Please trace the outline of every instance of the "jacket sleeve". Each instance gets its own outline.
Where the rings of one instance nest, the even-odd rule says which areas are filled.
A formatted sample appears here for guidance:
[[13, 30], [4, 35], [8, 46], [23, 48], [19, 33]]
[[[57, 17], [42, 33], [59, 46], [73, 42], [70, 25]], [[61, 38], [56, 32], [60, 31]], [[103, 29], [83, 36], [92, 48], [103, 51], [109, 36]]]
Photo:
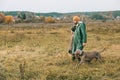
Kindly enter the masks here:
[[86, 26], [84, 22], [82, 22], [81, 26], [82, 38], [83, 38], [82, 41], [83, 43], [87, 43], [87, 37]]

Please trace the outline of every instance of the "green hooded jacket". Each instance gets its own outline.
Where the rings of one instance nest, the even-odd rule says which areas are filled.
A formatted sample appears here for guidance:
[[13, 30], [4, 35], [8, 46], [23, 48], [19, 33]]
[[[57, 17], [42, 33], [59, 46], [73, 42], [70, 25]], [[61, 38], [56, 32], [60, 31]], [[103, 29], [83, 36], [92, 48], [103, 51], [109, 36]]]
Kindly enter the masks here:
[[83, 43], [86, 43], [87, 41], [87, 35], [86, 30], [86, 26], [84, 22], [79, 22], [76, 26], [76, 28], [74, 34], [72, 46], [72, 54], [74, 54], [77, 49], [78, 49], [82, 50], [83, 48]]

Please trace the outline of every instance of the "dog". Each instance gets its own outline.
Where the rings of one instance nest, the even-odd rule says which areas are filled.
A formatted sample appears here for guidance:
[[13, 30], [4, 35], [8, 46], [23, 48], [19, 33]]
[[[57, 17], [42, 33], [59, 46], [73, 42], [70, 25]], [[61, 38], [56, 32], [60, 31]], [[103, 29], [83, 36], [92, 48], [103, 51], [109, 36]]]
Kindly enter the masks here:
[[79, 58], [81, 55], [81, 61], [78, 63], [81, 64], [84, 62], [92, 63], [90, 62], [94, 59], [96, 59], [96, 62], [98, 60], [101, 64], [103, 62], [102, 58], [100, 54], [101, 53], [106, 49], [104, 47], [104, 49], [98, 52], [99, 51], [86, 52], [85, 52], [81, 50], [76, 51], [75, 56], [77, 58]]

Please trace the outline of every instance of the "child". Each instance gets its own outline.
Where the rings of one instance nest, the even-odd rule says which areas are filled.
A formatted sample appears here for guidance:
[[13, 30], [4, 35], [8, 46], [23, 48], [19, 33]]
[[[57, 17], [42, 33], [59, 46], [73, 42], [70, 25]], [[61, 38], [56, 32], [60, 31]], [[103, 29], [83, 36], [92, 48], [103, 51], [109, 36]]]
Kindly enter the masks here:
[[[79, 20], [81, 19], [77, 16], [75, 16], [74, 15], [73, 20], [74, 24], [76, 25], [71, 28], [71, 34], [72, 32], [71, 38], [70, 47], [68, 52], [71, 54], [72, 54], [72, 60], [75, 60], [75, 55], [77, 52], [78, 54], [81, 49], [82, 51], [87, 42], [87, 38], [86, 27], [85, 23], [82, 21]], [[79, 58], [78, 60], [80, 60]]]

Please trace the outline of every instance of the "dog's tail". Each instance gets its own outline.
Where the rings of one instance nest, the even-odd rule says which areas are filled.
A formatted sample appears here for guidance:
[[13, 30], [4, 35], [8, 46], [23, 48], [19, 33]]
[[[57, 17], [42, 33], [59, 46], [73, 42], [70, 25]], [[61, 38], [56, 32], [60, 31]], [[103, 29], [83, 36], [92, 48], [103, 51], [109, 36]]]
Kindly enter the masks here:
[[101, 53], [107, 49], [105, 47], [103, 50], [99, 51], [99, 53]]

